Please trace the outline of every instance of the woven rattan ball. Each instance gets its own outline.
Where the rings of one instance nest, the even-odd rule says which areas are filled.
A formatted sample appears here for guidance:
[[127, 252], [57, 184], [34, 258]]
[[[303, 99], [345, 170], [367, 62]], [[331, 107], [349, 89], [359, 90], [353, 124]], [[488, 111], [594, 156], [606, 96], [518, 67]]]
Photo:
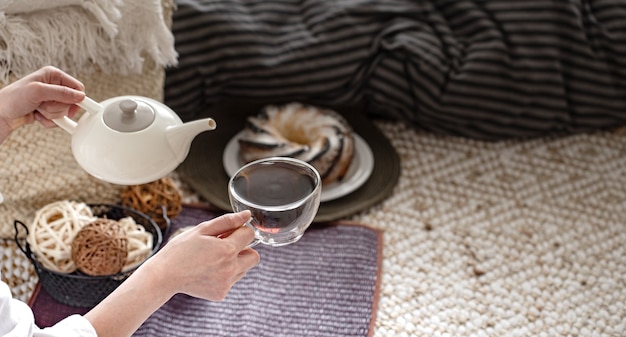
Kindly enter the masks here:
[[182, 210], [182, 198], [179, 190], [170, 178], [165, 177], [153, 182], [145, 184], [128, 186], [123, 189], [121, 195], [121, 203], [125, 206], [139, 211], [148, 215], [157, 223], [162, 231], [168, 224], [163, 216], [163, 206], [165, 206], [167, 217], [172, 219], [178, 215]]
[[128, 241], [124, 230], [117, 221], [103, 218], [99, 218], [83, 227], [76, 235], [72, 243], [72, 259], [79, 270], [88, 275], [96, 276], [107, 275], [111, 275], [120, 272], [125, 264], [128, 253]]

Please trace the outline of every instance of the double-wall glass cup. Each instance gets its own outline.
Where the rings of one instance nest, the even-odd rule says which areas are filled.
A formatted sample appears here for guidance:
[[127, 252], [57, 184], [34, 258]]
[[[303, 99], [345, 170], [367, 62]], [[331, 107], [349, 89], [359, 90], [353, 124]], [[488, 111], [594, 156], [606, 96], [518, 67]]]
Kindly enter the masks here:
[[271, 157], [251, 162], [241, 167], [230, 179], [228, 186], [228, 190], [231, 206], [235, 212], [250, 210], [253, 216], [248, 224], [255, 230], [255, 239], [250, 246], [260, 243], [272, 246], [281, 246], [293, 243], [299, 240], [313, 221], [319, 208], [322, 184], [320, 176], [316, 169], [306, 162], [297, 159], [286, 157]]

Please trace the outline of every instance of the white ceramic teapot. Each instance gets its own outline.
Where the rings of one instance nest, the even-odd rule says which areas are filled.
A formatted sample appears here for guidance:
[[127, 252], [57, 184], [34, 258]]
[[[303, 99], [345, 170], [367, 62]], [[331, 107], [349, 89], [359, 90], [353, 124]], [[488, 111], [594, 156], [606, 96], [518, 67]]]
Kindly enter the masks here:
[[123, 185], [136, 185], [151, 182], [161, 178], [174, 170], [187, 156], [193, 139], [201, 132], [215, 129], [217, 123], [211, 118], [197, 120], [185, 123], [167, 106], [153, 99], [139, 96], [118, 96], [98, 103], [87, 97], [79, 104], [86, 111], [77, 122], [67, 117], [53, 120], [61, 127], [72, 135], [71, 144], [74, 157], [80, 166], [91, 175], [108, 182]]

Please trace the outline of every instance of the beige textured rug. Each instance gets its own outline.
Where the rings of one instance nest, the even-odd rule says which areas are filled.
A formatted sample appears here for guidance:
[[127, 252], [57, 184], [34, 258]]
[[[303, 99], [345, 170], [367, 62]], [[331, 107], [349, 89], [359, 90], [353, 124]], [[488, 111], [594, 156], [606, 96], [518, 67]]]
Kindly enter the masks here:
[[383, 278], [375, 336], [623, 336], [626, 329], [626, 136], [606, 133], [516, 142], [486, 143], [423, 134], [399, 125], [381, 124], [401, 156], [403, 173], [394, 195], [379, 206], [355, 217], [361, 221], [385, 230]]
[[[384, 230], [384, 257], [380, 298], [374, 336], [622, 336], [626, 328], [626, 135], [615, 133], [584, 134], [566, 137], [489, 143], [425, 134], [397, 123], [377, 122], [401, 155], [402, 171], [399, 183], [391, 197], [373, 208], [356, 215], [351, 218]], [[14, 272], [5, 273], [6, 265], [24, 265], [23, 256], [2, 248], [3, 274], [13, 278], [28, 277], [24, 267], [12, 267]], [[25, 299], [34, 283], [32, 279], [14, 292]], [[188, 191], [185, 200], [193, 200], [194, 196]]]

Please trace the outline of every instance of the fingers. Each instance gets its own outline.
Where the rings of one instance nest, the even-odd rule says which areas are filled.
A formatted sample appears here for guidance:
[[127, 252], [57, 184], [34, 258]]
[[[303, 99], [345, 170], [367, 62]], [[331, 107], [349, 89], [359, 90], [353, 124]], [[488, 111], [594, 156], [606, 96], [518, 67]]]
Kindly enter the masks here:
[[84, 91], [85, 89], [84, 85], [80, 81], [57, 68], [53, 66], [47, 66], [40, 69], [42, 73], [43, 78], [42, 82], [58, 85], [69, 87], [75, 89], [79, 91]]
[[58, 103], [72, 104], [80, 103], [85, 98], [85, 94], [83, 91], [62, 85], [51, 84], [38, 82], [33, 82], [33, 95], [41, 102], [60, 104]]
[[[254, 231], [243, 224], [249, 220], [251, 216], [249, 210], [244, 212], [227, 214], [199, 224], [173, 238], [165, 246], [154, 258], [161, 260], [153, 260], [160, 270], [175, 270], [172, 277], [180, 280], [172, 280], [172, 286], [176, 292], [181, 292], [193, 296], [216, 301], [223, 300], [233, 285], [244, 277], [248, 271], [259, 263], [260, 255], [254, 249], [246, 247], [254, 237]], [[198, 259], [203, 261], [201, 269], [197, 264]]]
[[242, 249], [246, 247], [254, 240], [255, 236], [254, 230], [247, 226], [241, 226], [228, 235], [229, 236], [223, 239], [233, 241], [238, 248]]
[[203, 235], [218, 236], [232, 231], [242, 226], [251, 218], [251, 214], [248, 210], [236, 213], [232, 213], [226, 214], [211, 220], [201, 223], [198, 228]]
[[244, 265], [250, 267], [246, 269], [246, 270], [256, 265], [260, 262], [260, 255], [257, 251], [252, 248], [245, 248], [239, 253], [239, 257], [243, 262], [244, 260]]
[[73, 118], [80, 109], [76, 104], [85, 99], [84, 85], [79, 81], [61, 70], [51, 66], [47, 66], [19, 79], [2, 89], [3, 102], [2, 121], [10, 132], [24, 125], [29, 124], [36, 120], [46, 127], [53, 127], [57, 125], [50, 120], [66, 116]]
[[217, 237], [224, 240], [229, 240], [239, 251], [245, 248], [254, 240], [254, 231], [250, 228], [243, 225], [249, 220], [251, 216], [249, 211], [243, 211], [243, 212], [227, 214], [203, 223], [199, 225], [199, 231], [204, 235], [216, 236]]
[[57, 124], [52, 121], [54, 119], [62, 118], [67, 115], [69, 118], [73, 118], [80, 109], [77, 105], [69, 105], [61, 103], [55, 102], [44, 102], [34, 111], [33, 115], [34, 119], [47, 128], [57, 127]]
[[258, 252], [251, 248], [245, 248], [239, 253], [238, 258], [238, 263], [242, 271], [237, 274], [233, 279], [233, 283], [235, 283], [242, 279], [247, 273], [249, 270], [259, 264], [260, 260], [260, 256]]
[[36, 121], [37, 121], [46, 128], [50, 128], [58, 126], [50, 119], [49, 119], [43, 115], [43, 114], [38, 111], [35, 111], [32, 115]]
[[56, 102], [48, 101], [50, 102], [45, 102], [40, 105], [37, 109], [42, 115], [48, 119], [53, 119], [60, 118], [66, 116], [70, 116], [71, 106], [67, 104]]
[[51, 120], [68, 116], [72, 118], [80, 108], [74, 104], [81, 101], [85, 98], [85, 94], [78, 90], [63, 86], [37, 82], [39, 83], [33, 83], [32, 88], [33, 93], [30, 97], [35, 97], [39, 101], [39, 105], [35, 111], [34, 118], [47, 128], [56, 126]]

